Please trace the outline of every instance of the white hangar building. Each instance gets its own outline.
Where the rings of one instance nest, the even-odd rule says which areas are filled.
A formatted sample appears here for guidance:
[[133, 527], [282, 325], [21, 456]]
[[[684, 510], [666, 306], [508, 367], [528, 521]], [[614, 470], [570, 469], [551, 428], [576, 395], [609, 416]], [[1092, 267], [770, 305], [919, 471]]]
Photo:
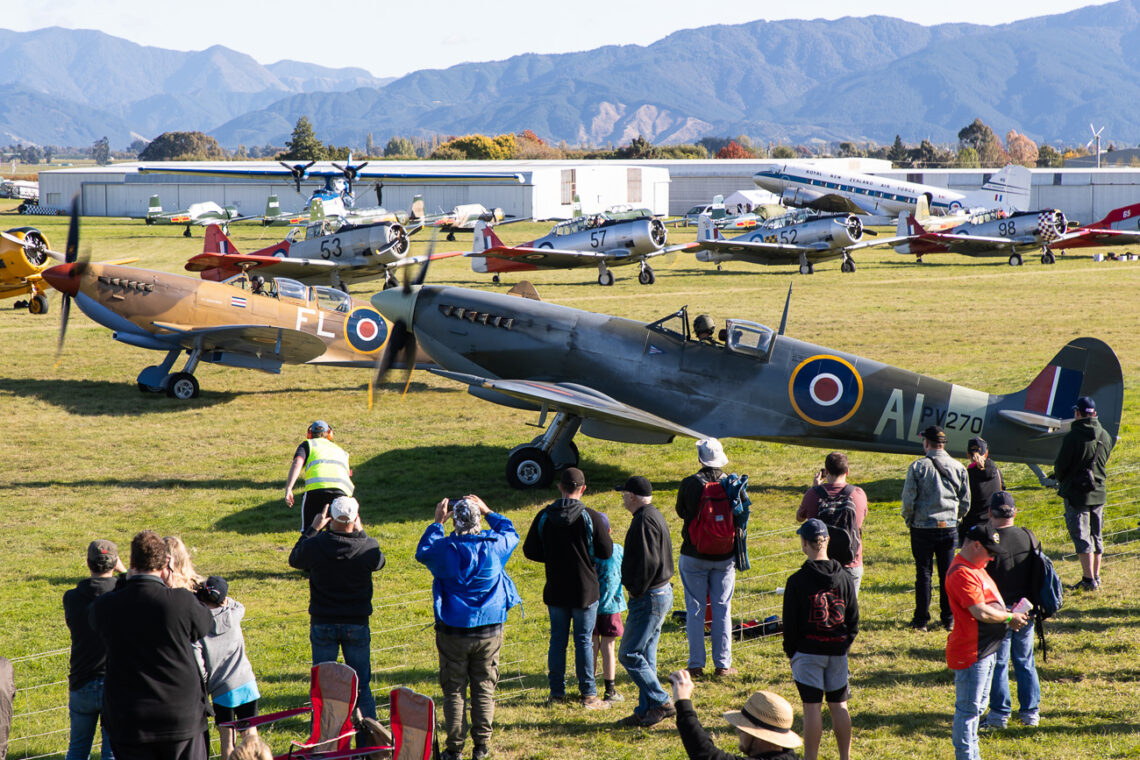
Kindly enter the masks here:
[[[480, 203], [489, 208], [501, 207], [507, 215], [543, 219], [572, 217], [576, 203], [584, 214], [623, 204], [650, 208], [656, 215], [669, 213], [669, 170], [639, 162], [633, 165], [614, 161], [462, 161], [458, 162], [374, 161], [367, 168], [396, 173], [516, 174], [515, 182], [500, 179], [430, 180], [383, 180], [382, 203], [388, 209], [408, 209], [416, 194], [422, 194], [428, 214], [466, 203]], [[283, 211], [296, 211], [306, 206], [310, 193], [322, 184], [320, 179], [303, 180], [299, 194], [290, 179], [205, 176], [138, 172], [139, 167], [247, 168], [253, 170], [282, 169], [278, 162], [176, 162], [128, 163], [97, 167], [81, 167], [41, 172], [41, 205], [66, 209], [72, 197], [79, 194], [81, 215], [145, 217], [150, 196], [158, 194], [164, 210], [186, 209], [191, 203], [207, 201], [236, 206], [244, 216], [263, 213], [269, 194], [277, 194]], [[375, 205], [377, 180], [357, 180], [354, 188], [358, 205]], [[329, 162], [319, 162], [313, 169], [330, 169]]]

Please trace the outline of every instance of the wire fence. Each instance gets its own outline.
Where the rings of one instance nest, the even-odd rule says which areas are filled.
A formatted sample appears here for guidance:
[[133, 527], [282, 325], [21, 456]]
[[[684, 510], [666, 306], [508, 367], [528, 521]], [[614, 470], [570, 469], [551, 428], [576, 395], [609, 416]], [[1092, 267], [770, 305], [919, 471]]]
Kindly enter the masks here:
[[[8, 757], [14, 760], [33, 760], [65, 756], [68, 743], [68, 648], [58, 648], [12, 658], [17, 684]], [[372, 600], [377, 613], [372, 619], [372, 690], [382, 711], [386, 710], [388, 691], [401, 685], [407, 674], [435, 668], [431, 593], [428, 589], [400, 590]], [[795, 526], [790, 521], [779, 527], [750, 531], [749, 540], [750, 571], [737, 574], [733, 611], [734, 621], [762, 623], [766, 618], [782, 615], [782, 583], [803, 563]], [[511, 618], [500, 659], [500, 678], [495, 700], [507, 703], [547, 692], [545, 648], [526, 644], [541, 639], [547, 622], [541, 599], [524, 599], [521, 616]], [[1106, 560], [1135, 558], [1140, 552], [1140, 482], [1134, 477], [1140, 470], [1140, 466], [1114, 468], [1108, 482], [1137, 484], [1112, 488], [1105, 510], [1104, 535]], [[1019, 511], [1018, 522], [1032, 524], [1047, 553], [1058, 562], [1061, 575], [1070, 575], [1078, 555], [1062, 549], [1071, 545], [1063, 514], [1055, 501], [1043, 501]], [[307, 611], [277, 611], [272, 617], [245, 621], [247, 631], [262, 626], [275, 629], [307, 626]], [[905, 616], [913, 602], [913, 587], [875, 599], [876, 612]], [[733, 647], [737, 650], [779, 646], [779, 635], [751, 635], [760, 629], [737, 626]], [[687, 652], [683, 620], [680, 624], [680, 635], [661, 639], [659, 657], [662, 661], [683, 661]], [[521, 586], [540, 589], [543, 569], [534, 563], [511, 563], [510, 573]], [[866, 524], [884, 527], [899, 520], [895, 503], [870, 504]], [[302, 718], [268, 731], [270, 741], [274, 730], [300, 735], [304, 731]], [[678, 587], [675, 606], [683, 608], [683, 598]], [[520, 629], [531, 626], [540, 627], [534, 636]], [[216, 740], [210, 756], [218, 756]], [[297, 694], [297, 703], [304, 701], [305, 695]]]

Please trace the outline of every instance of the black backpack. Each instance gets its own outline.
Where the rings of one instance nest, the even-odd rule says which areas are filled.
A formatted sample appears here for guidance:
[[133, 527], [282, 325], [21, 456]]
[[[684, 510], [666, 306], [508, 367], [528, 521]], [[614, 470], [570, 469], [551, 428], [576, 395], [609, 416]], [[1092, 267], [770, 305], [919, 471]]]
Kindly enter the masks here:
[[852, 497], [855, 487], [848, 484], [834, 496], [830, 495], [823, 485], [813, 487], [819, 500], [817, 517], [828, 526], [829, 538], [827, 556], [846, 565], [854, 561], [861, 548], [861, 539], [858, 528], [856, 507]]

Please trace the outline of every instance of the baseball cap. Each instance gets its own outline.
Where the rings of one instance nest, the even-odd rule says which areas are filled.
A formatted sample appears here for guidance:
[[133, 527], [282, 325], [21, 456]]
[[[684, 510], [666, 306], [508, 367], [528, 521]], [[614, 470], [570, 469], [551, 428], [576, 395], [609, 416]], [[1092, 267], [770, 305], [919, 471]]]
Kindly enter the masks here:
[[567, 467], [562, 472], [560, 478], [560, 484], [562, 488], [568, 491], [574, 491], [586, 484], [584, 473], [579, 469], [575, 467]]
[[724, 452], [721, 442], [715, 438], [708, 438], [697, 441], [698, 455], [699, 462], [704, 466], [718, 468], [728, 464], [728, 460]]
[[323, 420], [317, 420], [309, 425], [308, 432], [312, 435], [323, 435], [332, 429], [329, 424]]
[[615, 491], [621, 492], [626, 491], [638, 496], [647, 497], [652, 496], [652, 487], [648, 479], [642, 476], [632, 476], [626, 480], [623, 484], [616, 486]]
[[986, 454], [988, 451], [988, 444], [983, 438], [979, 437], [970, 438], [967, 444], [967, 452], [971, 454], [975, 452], [982, 454]]
[[945, 433], [941, 427], [935, 425], [931, 425], [924, 429], [921, 434], [923, 438], [933, 443], [940, 443], [944, 444], [948, 441]]
[[224, 602], [228, 594], [228, 583], [222, 576], [210, 576], [202, 584], [197, 591], [197, 595], [200, 600], [220, 605]]
[[971, 540], [979, 542], [986, 549], [992, 553], [996, 553], [1000, 551], [1000, 536], [995, 532], [986, 524], [977, 524], [972, 526], [966, 531], [965, 540]]
[[1009, 518], [1014, 517], [1016, 510], [1014, 498], [1011, 493], [1004, 491], [1000, 491], [993, 494], [990, 499], [988, 506], [989, 512], [996, 517], [1005, 518]]
[[1083, 396], [1078, 398], [1072, 409], [1075, 410], [1079, 410], [1084, 414], [1096, 413], [1096, 406], [1094, 401], [1091, 397]]
[[822, 521], [816, 518], [809, 518], [797, 529], [796, 533], [807, 540], [814, 540], [820, 537], [828, 535], [828, 529], [826, 524]]
[[329, 514], [332, 519], [344, 522], [351, 522], [358, 516], [359, 506], [357, 500], [352, 497], [346, 496], [341, 496], [334, 499], [331, 503], [329, 509]]
[[94, 572], [104, 573], [114, 569], [118, 561], [118, 552], [116, 544], [108, 540], [98, 539], [90, 543], [87, 550], [87, 565]]

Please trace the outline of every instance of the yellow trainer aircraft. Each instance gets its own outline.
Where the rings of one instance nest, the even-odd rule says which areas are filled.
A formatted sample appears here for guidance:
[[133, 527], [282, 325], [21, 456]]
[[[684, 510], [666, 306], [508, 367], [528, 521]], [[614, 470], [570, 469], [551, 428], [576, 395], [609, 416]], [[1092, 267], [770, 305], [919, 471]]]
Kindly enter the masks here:
[[43, 281], [42, 272], [50, 266], [49, 258], [63, 259], [62, 255], [51, 251], [47, 240], [38, 229], [30, 227], [22, 227], [8, 230], [0, 234], [0, 299], [16, 298], [30, 294], [30, 299], [15, 302], [15, 308], [26, 307], [31, 314], [45, 314], [48, 310], [48, 300], [45, 292], [49, 286]]
[[[369, 305], [331, 287], [306, 285], [287, 278], [268, 279], [242, 272], [220, 283], [134, 267], [77, 260], [78, 219], [74, 205], [65, 263], [47, 269], [42, 275], [51, 286], [63, 293], [60, 341], [62, 347], [72, 298], [88, 317], [113, 331], [112, 338], [129, 345], [166, 352], [164, 362], [144, 369], [137, 377], [138, 389], [184, 400], [198, 396], [200, 386], [194, 374], [200, 361], [277, 373], [282, 365], [307, 363], [349, 367], [374, 367], [391, 336], [391, 324]], [[189, 355], [182, 371], [171, 371], [183, 351]]]

